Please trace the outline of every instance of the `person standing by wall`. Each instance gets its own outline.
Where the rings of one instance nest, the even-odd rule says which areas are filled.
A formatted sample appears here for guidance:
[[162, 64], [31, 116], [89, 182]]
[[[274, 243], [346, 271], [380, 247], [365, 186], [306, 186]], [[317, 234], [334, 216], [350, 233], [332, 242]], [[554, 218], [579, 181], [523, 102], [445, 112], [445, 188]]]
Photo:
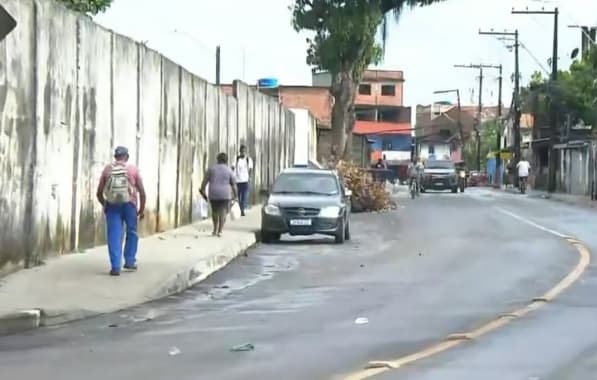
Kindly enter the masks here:
[[252, 159], [247, 154], [247, 150], [245, 145], [241, 145], [239, 154], [237, 157], [234, 168], [238, 190], [239, 204], [241, 211], [241, 216], [245, 216], [245, 212], [248, 207], [249, 189], [250, 180], [252, 176], [254, 167]]
[[104, 210], [106, 221], [107, 242], [111, 265], [110, 275], [115, 276], [120, 275], [123, 252], [122, 243], [124, 232], [123, 225], [126, 225], [126, 237], [124, 249], [124, 268], [133, 271], [137, 269], [136, 259], [138, 244], [137, 221], [143, 219], [146, 200], [146, 195], [143, 183], [137, 167], [128, 163], [129, 153], [126, 147], [120, 146], [115, 149], [114, 156], [114, 162], [106, 166], [102, 172], [97, 190], [97, 198]]
[[[237, 185], [234, 174], [228, 166], [228, 157], [226, 153], [219, 153], [217, 156], [217, 163], [207, 171], [201, 185], [200, 192], [204, 199], [209, 200], [211, 205], [212, 213], [213, 228], [212, 235], [221, 237], [222, 233], [230, 207], [231, 200], [237, 199]], [[209, 183], [209, 194], [206, 194], [206, 188]]]

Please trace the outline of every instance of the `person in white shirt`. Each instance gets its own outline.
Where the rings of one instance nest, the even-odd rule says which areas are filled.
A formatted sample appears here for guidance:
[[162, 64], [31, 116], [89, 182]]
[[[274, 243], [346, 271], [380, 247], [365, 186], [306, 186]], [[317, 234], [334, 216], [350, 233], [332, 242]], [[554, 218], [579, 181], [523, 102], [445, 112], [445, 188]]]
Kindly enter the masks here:
[[525, 159], [527, 158], [522, 157], [520, 161], [517, 164], [518, 175], [519, 181], [524, 181], [526, 185], [531, 167], [530, 163]]
[[239, 204], [241, 211], [241, 215], [245, 217], [245, 211], [248, 207], [249, 185], [250, 179], [252, 175], [254, 166], [251, 158], [247, 155], [246, 146], [242, 145], [240, 148], [240, 152], [237, 158], [234, 170], [235, 170], [236, 180], [238, 192]]

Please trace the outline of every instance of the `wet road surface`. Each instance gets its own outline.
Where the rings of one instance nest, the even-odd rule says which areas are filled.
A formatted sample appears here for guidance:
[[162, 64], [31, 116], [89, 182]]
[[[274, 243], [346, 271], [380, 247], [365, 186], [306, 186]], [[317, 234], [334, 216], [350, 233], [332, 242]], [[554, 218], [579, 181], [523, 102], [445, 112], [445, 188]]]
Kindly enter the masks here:
[[[555, 230], [576, 235], [597, 251], [595, 212], [538, 199], [483, 190], [471, 190], [464, 194], [427, 194], [416, 200], [402, 199], [398, 210], [383, 214], [354, 215], [351, 224], [353, 240], [339, 247], [327, 239], [294, 239], [271, 245], [259, 245], [202, 284], [178, 296], [125, 311], [67, 325], [0, 339], [0, 372], [3, 378], [79, 380], [204, 379], [331, 379], [364, 367], [371, 360], [395, 359], [424, 348], [453, 333], [470, 330], [506, 312], [518, 308], [552, 287], [576, 265], [579, 255], [567, 242], [503, 213], [510, 212]], [[582, 279], [554, 303], [479, 340], [375, 378], [386, 379], [592, 379], [597, 362], [597, 303], [592, 295], [597, 294], [597, 277], [592, 266]], [[256, 348], [249, 352], [231, 352], [230, 347], [249, 342]], [[356, 318], [367, 318], [367, 324], [355, 324]]]

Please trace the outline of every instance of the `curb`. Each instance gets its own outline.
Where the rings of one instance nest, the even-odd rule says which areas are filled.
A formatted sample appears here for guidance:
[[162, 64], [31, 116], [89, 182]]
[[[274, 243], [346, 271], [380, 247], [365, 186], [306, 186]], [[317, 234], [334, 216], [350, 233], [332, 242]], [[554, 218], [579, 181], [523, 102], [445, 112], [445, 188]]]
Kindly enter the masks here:
[[43, 327], [59, 325], [119, 311], [180, 293], [203, 281], [216, 272], [224, 268], [231, 262], [261, 241], [260, 230], [255, 230], [218, 252], [214, 252], [208, 260], [203, 260], [176, 273], [166, 280], [161, 288], [149, 296], [142, 302], [135, 302], [121, 306], [116, 309], [99, 312], [84, 310], [73, 310], [50, 314], [46, 313], [43, 309], [30, 309], [4, 315], [0, 315], [0, 337], [24, 332]]
[[37, 328], [41, 326], [41, 310], [36, 309], [32, 309], [10, 314], [0, 316], [0, 336], [13, 334]]

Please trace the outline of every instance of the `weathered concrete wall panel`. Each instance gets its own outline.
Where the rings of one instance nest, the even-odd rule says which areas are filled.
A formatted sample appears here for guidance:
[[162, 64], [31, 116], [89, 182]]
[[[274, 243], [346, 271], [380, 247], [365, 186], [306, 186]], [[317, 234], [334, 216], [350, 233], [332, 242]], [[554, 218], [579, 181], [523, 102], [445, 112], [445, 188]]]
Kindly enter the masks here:
[[113, 147], [120, 146], [126, 146], [129, 150], [131, 161], [134, 163], [137, 157], [137, 150], [138, 138], [137, 140], [138, 98], [138, 46], [125, 37], [114, 34], [113, 39], [112, 65], [113, 121], [112, 129], [113, 131]]
[[144, 219], [140, 224], [140, 233], [145, 234], [154, 233], [157, 229], [158, 217], [157, 213], [158, 207], [160, 156], [160, 148], [162, 109], [162, 60], [160, 55], [151, 50], [140, 46], [139, 110], [139, 145], [138, 150], [139, 160], [138, 164], [147, 194], [147, 205]]
[[177, 198], [177, 183], [178, 177], [177, 170], [180, 121], [179, 108], [181, 68], [163, 57], [162, 64], [163, 77], [162, 90], [162, 120], [160, 134], [160, 146], [159, 155], [160, 159], [159, 168], [159, 187], [158, 194], [159, 198], [158, 217], [158, 231], [171, 229], [176, 226]]
[[31, 189], [32, 171], [32, 154], [35, 135], [35, 84], [33, 80], [35, 59], [35, 23], [33, 2], [28, 0], [3, 0], [2, 4], [22, 25], [0, 43], [0, 226], [0, 268], [18, 265], [25, 259], [28, 249], [26, 236], [30, 235], [30, 208], [27, 201], [32, 199]]
[[140, 235], [150, 234], [197, 220], [195, 211], [200, 200], [198, 191], [206, 169], [213, 164], [217, 153], [228, 152], [232, 163], [241, 144], [245, 144], [256, 163], [252, 197], [255, 202], [259, 191], [271, 185], [277, 171], [288, 164], [292, 143], [286, 136], [293, 122], [275, 100], [253, 90], [241, 82], [235, 82], [233, 96], [227, 96], [218, 88], [192, 75], [155, 52], [127, 38], [113, 33], [50, 0], [0, 0], [0, 4], [18, 19], [19, 25], [0, 46], [0, 222], [4, 226], [0, 232], [0, 273], [25, 262], [34, 265], [48, 254], [59, 254], [105, 243], [104, 212], [96, 199], [96, 189], [102, 169], [111, 161], [114, 147], [122, 144], [129, 148], [132, 162], [139, 166], [147, 194], [146, 217], [140, 224]]
[[105, 241], [105, 231], [103, 219], [103, 211], [96, 198], [96, 192], [100, 175], [106, 163], [111, 160], [112, 147], [111, 116], [112, 103], [111, 96], [111, 54], [112, 34], [106, 31], [87, 19], [79, 19], [80, 34], [78, 88], [78, 132], [80, 148], [78, 157], [79, 163], [77, 172], [78, 200], [76, 210], [78, 217], [76, 223], [77, 227], [73, 234], [79, 248], [89, 247], [99, 245]]
[[227, 100], [227, 95], [222, 92], [221, 90], [217, 89], [218, 105], [218, 112], [219, 110], [218, 119], [218, 149], [216, 154], [221, 152], [228, 153], [228, 133], [227, 129], [228, 123]]
[[191, 74], [184, 70], [181, 72], [180, 93], [180, 129], [178, 145], [178, 185], [177, 218], [177, 226], [189, 224], [192, 218], [192, 207], [193, 159], [196, 142], [191, 133], [194, 122], [193, 110], [194, 102], [194, 83]]
[[216, 156], [219, 151], [219, 110], [218, 105], [219, 95], [219, 90], [212, 85], [207, 85], [206, 88], [205, 117], [207, 144], [207, 152], [206, 152], [208, 164], [206, 168], [214, 164]]
[[77, 101], [77, 16], [73, 13], [63, 11], [62, 7], [55, 7], [52, 2], [40, 1], [37, 5], [37, 49], [36, 54], [38, 62], [36, 66], [37, 86], [37, 118], [38, 122], [36, 134], [36, 170], [34, 216], [37, 226], [37, 239], [39, 251], [44, 252], [50, 251], [61, 253], [69, 250], [70, 244], [71, 213], [73, 204], [73, 171], [75, 151], [79, 147], [76, 143], [77, 119], [76, 115]]
[[208, 146], [206, 137], [205, 116], [205, 102], [207, 82], [197, 77], [192, 77], [193, 85], [192, 103], [190, 111], [191, 125], [191, 138], [193, 142], [192, 163], [192, 174], [191, 189], [192, 209], [191, 211], [192, 221], [199, 220], [199, 215], [196, 211], [201, 200], [201, 196], [199, 192], [201, 183], [205, 172], [207, 168], [207, 150]]
[[226, 106], [227, 114], [227, 125], [226, 129], [227, 133], [227, 147], [226, 151], [230, 157], [230, 161], [231, 165], [236, 165], [235, 159], [238, 153], [238, 119], [237, 121], [238, 116], [237, 112], [238, 108], [237, 100], [233, 97], [230, 96], [226, 96], [226, 100], [227, 104]]

